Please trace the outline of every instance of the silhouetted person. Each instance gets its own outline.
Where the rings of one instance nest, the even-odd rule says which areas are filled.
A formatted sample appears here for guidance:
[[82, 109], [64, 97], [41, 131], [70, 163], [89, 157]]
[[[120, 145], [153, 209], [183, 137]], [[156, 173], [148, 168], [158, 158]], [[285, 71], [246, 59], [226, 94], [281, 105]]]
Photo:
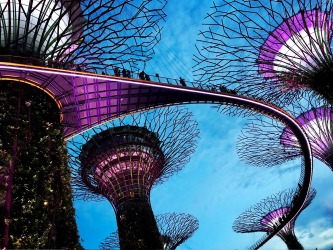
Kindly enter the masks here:
[[127, 77], [127, 73], [126, 68], [125, 70], [123, 67], [122, 72], [123, 77]]
[[150, 81], [150, 76], [147, 74], [145, 74], [145, 80]]
[[142, 71], [139, 73], [139, 77], [141, 80], [145, 80], [145, 75], [146, 75], [144, 71]]
[[120, 76], [120, 71], [118, 67], [115, 67], [113, 68], [115, 76]]
[[221, 85], [219, 86], [220, 92], [228, 92], [227, 88], [224, 86]]
[[155, 75], [159, 82], [160, 82], [159, 74], [157, 72]]
[[127, 77], [130, 78], [131, 78], [131, 74], [130, 70], [127, 70]]
[[81, 71], [81, 67], [78, 65], [76, 69], [76, 71]]
[[184, 79], [180, 77], [179, 82], [180, 80], [180, 84], [183, 86], [186, 86], [185, 80]]

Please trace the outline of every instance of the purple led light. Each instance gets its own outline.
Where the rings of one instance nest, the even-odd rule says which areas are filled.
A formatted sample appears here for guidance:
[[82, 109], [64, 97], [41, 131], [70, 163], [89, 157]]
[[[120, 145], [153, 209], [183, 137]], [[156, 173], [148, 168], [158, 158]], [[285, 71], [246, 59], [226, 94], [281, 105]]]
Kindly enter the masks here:
[[317, 121], [321, 121], [325, 119], [327, 119], [331, 120], [331, 115], [332, 117], [331, 110], [331, 109], [327, 107], [321, 107], [319, 108], [313, 109], [309, 111], [304, 113], [298, 117], [297, 118], [297, 119], [302, 126], [306, 126], [309, 122], [316, 120]]
[[[129, 97], [129, 85], [135, 95], [134, 88], [136, 88], [140, 94], [140, 88], [149, 87], [162, 90], [177, 90], [186, 93], [202, 94], [230, 98], [227, 94], [205, 91], [200, 89], [186, 88], [180, 86], [150, 82], [146, 82], [135, 79], [124, 79], [110, 76], [93, 74], [84, 72], [68, 71], [50, 68], [34, 67], [26, 65], [17, 66], [15, 65], [6, 65], [0, 62], [1, 77], [8, 76], [21, 79], [22, 75], [29, 81], [34, 83], [50, 92], [54, 98], [61, 104], [62, 108], [64, 129], [66, 138], [72, 136], [101, 122], [116, 116], [120, 112], [119, 103], [122, 109], [127, 109], [126, 103], [133, 103], [133, 109], [138, 107], [137, 101], [139, 97], [133, 97], [133, 101]], [[267, 105], [244, 97], [236, 96], [232, 96], [233, 100], [240, 101], [247, 99], [247, 103], [252, 103], [261, 107], [271, 109]], [[87, 101], [89, 104], [89, 113], [86, 109]], [[284, 115], [286, 115], [278, 110], [274, 110]], [[144, 96], [139, 99], [143, 100]]]
[[81, 159], [81, 174], [83, 182], [108, 199], [113, 205], [118, 204], [123, 199], [129, 198], [144, 199], [148, 198], [150, 190], [153, 184], [161, 175], [165, 166], [164, 153], [160, 150], [158, 135], [144, 127], [134, 126], [119, 126], [104, 130], [96, 134], [86, 142], [82, 148], [79, 158]]
[[331, 40], [331, 32], [332, 24], [327, 14], [318, 10], [311, 10], [309, 11], [302, 11], [288, 19], [274, 30], [262, 46], [258, 59], [258, 65], [259, 73], [263, 75], [266, 78], [275, 78], [279, 72], [290, 72], [291, 69], [296, 70], [299, 68], [312, 68], [316, 66], [316, 62], [313, 61], [331, 54], [330, 48], [326, 48], [324, 44], [330, 44]]
[[[333, 115], [330, 108], [326, 107], [321, 107], [319, 108], [313, 109], [300, 115], [297, 119], [303, 128], [306, 132], [309, 139], [315, 157], [325, 162], [332, 149], [332, 143], [333, 139], [332, 132], [332, 125]], [[299, 148], [299, 143], [289, 128], [285, 128], [282, 133], [280, 139], [280, 143], [286, 147], [290, 147]], [[326, 161], [330, 161], [329, 159]], [[326, 164], [330, 164], [329, 162]]]
[[[254, 106], [267, 111], [272, 112], [278, 116], [286, 118], [297, 127], [299, 126], [294, 121], [289, 119], [289, 115], [284, 111], [271, 106], [266, 103], [245, 97], [232, 95], [232, 98], [229, 94], [206, 91], [201, 89], [185, 88], [180, 86], [165, 84], [146, 82], [134, 79], [123, 79], [110, 76], [93, 74], [84, 72], [68, 71], [58, 69], [37, 67], [26, 65], [8, 65], [0, 63], [1, 77], [8, 75], [19, 78], [23, 75], [29, 80], [36, 82], [42, 87], [48, 78], [53, 81], [48, 80], [47, 90], [53, 84], [60, 87], [68, 86], [69, 91], [61, 92], [61, 91], [53, 93], [53, 96], [61, 96], [60, 101], [62, 105], [63, 119], [66, 140], [86, 129], [89, 129], [87, 120], [91, 119], [90, 124], [94, 125], [114, 117], [118, 110], [110, 105], [116, 103], [117, 98], [123, 98], [117, 94], [117, 83], [120, 87], [129, 86], [138, 88], [147, 87], [158, 89], [160, 91], [178, 91], [184, 93], [202, 94], [206, 96], [224, 98], [228, 101], [232, 100], [232, 103], [240, 102], [244, 102], [248, 105]], [[89, 96], [96, 96], [96, 88], [99, 92], [99, 98], [94, 99], [95, 112], [96, 116], [88, 118], [83, 106], [74, 104], [84, 102], [82, 88], [79, 88], [83, 81], [88, 81], [94, 86], [90, 90]], [[138, 109], [139, 106], [136, 102], [132, 109]], [[304, 138], [305, 136], [304, 131], [299, 131]], [[306, 140], [307, 148], [310, 148], [310, 144]], [[127, 106], [122, 106], [128, 111]]]
[[[61, 76], [65, 76], [65, 79], [69, 79], [71, 80], [74, 78], [84, 79], [88, 79], [92, 81], [96, 80], [96, 85], [100, 88], [104, 86], [108, 87], [110, 84], [120, 83], [137, 85], [135, 86], [157, 87], [163, 89], [178, 90], [184, 92], [200, 94], [201, 93], [205, 93], [205, 95], [225, 97], [229, 97], [230, 95], [216, 92], [211, 92], [200, 89], [184, 88], [180, 86], [165, 84], [160, 84], [148, 82], [143, 82], [138, 80], [132, 79], [122, 79], [110, 77], [106, 77], [105, 75], [98, 75], [89, 73], [81, 72], [75, 72], [53, 69], [49, 68], [41, 69], [34, 68], [23, 65], [21, 67], [4, 65], [2, 65], [0, 61], [0, 70], [3, 69], [8, 70], [13, 73], [19, 77], [22, 73], [22, 71], [34, 72], [49, 75], [55, 76], [56, 75]], [[273, 110], [283, 116], [287, 114], [281, 110], [270, 108], [266, 103], [260, 103], [256, 100], [252, 100], [248, 98], [240, 96], [233, 96], [232, 98], [236, 101], [241, 101], [246, 99], [249, 104], [255, 104], [263, 108]], [[112, 90], [108, 88], [107, 92]]]
[[281, 220], [283, 215], [285, 215], [291, 210], [288, 208], [280, 208], [276, 210], [271, 212], [264, 216], [260, 222], [262, 225], [269, 226], [273, 227], [272, 226], [277, 224], [278, 222], [279, 224], [279, 219]]
[[[318, 137], [320, 134], [319, 127], [321, 127], [322, 123], [329, 122], [330, 124], [332, 119], [333, 114], [331, 113], [331, 109], [326, 107], [321, 107], [316, 109], [312, 109], [309, 111], [304, 113], [297, 117], [297, 119], [304, 129], [308, 132], [308, 126], [314, 127], [315, 130], [316, 128], [318, 133], [319, 131]], [[285, 128], [281, 136], [281, 144], [288, 146], [293, 145], [292, 141], [296, 140], [295, 137], [289, 128]], [[315, 142], [315, 138], [310, 136], [310, 139], [313, 139]], [[309, 132], [308, 135], [309, 137]]]
[[[156, 178], [152, 176], [156, 172], [160, 172], [155, 168], [163, 167], [157, 164], [156, 165], [154, 160], [150, 154], [140, 151], [136, 151], [134, 152], [124, 152], [113, 155], [107, 156], [98, 163], [94, 163], [98, 165], [95, 170], [95, 177], [99, 179], [102, 184], [107, 187], [110, 185], [109, 182], [119, 178], [119, 175], [124, 175], [125, 172], [131, 175], [132, 172], [141, 177], [137, 178], [141, 180], [146, 179]], [[128, 160], [117, 160], [123, 158]], [[113, 164], [110, 162], [115, 162]]]

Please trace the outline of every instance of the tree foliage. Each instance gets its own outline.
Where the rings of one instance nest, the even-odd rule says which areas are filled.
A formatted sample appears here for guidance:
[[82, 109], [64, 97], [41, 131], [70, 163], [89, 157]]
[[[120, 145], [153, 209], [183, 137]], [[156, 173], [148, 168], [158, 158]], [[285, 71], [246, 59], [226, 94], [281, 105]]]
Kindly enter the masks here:
[[[0, 163], [0, 177], [2, 181], [0, 186], [1, 210], [3, 212], [9, 167], [13, 160], [13, 142], [17, 137], [17, 153], [14, 176], [10, 226], [10, 240], [8, 248], [72, 248], [81, 249], [75, 218], [75, 213], [70, 183], [70, 172], [67, 165], [67, 153], [63, 138], [58, 108], [55, 102], [43, 92], [35, 88], [13, 82], [1, 82], [0, 97], [0, 152], [1, 156]], [[4, 212], [1, 216], [4, 222]], [[3, 234], [3, 224], [0, 232]]]

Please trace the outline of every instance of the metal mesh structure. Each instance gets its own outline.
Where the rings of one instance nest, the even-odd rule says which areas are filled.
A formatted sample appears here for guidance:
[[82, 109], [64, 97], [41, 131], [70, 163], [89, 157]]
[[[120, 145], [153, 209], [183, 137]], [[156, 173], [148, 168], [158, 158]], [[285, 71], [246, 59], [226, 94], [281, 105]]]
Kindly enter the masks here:
[[256, 117], [255, 119], [251, 119], [244, 127], [241, 132], [241, 135], [237, 139], [236, 147], [237, 149], [237, 153], [241, 160], [248, 164], [261, 167], [269, 167], [279, 165], [285, 162], [295, 158], [301, 156], [301, 150], [289, 147], [285, 147], [281, 144], [279, 139], [285, 127], [280, 123], [268, 118], [268, 119], [261, 117]]
[[[5, 104], [19, 90], [29, 87], [39, 91], [35, 96], [42, 95], [46, 92], [52, 99], [43, 104], [45, 109], [53, 105], [57, 114], [62, 113], [62, 100], [70, 101], [67, 97], [78, 94], [75, 84], [68, 85], [64, 77], [52, 77], [46, 80], [43, 73], [35, 71], [38, 69], [45, 72], [45, 67], [66, 69], [96, 73], [116, 73], [115, 69], [122, 67], [128, 71], [139, 67], [150, 59], [155, 44], [159, 41], [161, 29], [159, 23], [165, 16], [163, 9], [166, 3], [164, 0], [155, 1], [147, 0], [89, 0], [85, 1], [53, 0], [40, 0], [10, 1], [0, 0], [0, 19], [1, 23], [0, 32], [0, 61], [5, 67], [9, 65], [14, 66], [21, 70], [25, 67], [31, 67], [31, 72], [26, 71], [18, 77], [1, 69], [1, 90], [5, 89], [8, 82], [16, 88], [6, 95]], [[9, 220], [12, 197], [12, 186], [15, 167], [15, 160], [8, 170], [9, 174], [4, 176], [7, 186], [5, 206], [5, 221]], [[38, 131], [43, 131], [44, 122], [52, 122], [49, 115], [46, 120], [39, 116], [33, 121], [38, 121], [31, 131], [37, 137]], [[6, 223], [4, 230], [2, 248], [6, 248], [8, 244], [9, 223]], [[17, 119], [14, 123], [16, 130], [23, 121], [17, 114], [13, 113], [6, 120]], [[12, 136], [9, 141], [13, 140], [14, 149], [13, 158], [20, 158], [15, 155], [20, 147], [16, 142], [18, 136]], [[67, 128], [71, 127], [73, 132], [79, 130], [65, 122], [60, 114], [65, 136]], [[2, 127], [3, 132], [14, 126], [8, 122]], [[75, 108], [70, 111], [78, 111], [79, 102], [72, 102]], [[95, 106], [88, 109], [100, 113], [101, 108]], [[0, 194], [2, 200], [3, 187], [1, 182]], [[31, 157], [36, 157], [41, 150], [36, 150], [36, 154]], [[65, 72], [61, 70], [47, 69], [59, 72]], [[19, 96], [17, 102], [21, 105]], [[43, 137], [35, 140], [42, 141]], [[50, 159], [51, 163], [58, 162]], [[60, 141], [59, 148], [64, 141]], [[28, 78], [33, 75], [33, 80]], [[87, 89], [83, 92], [87, 95]], [[43, 68], [33, 66], [44, 66]], [[127, 72], [125, 76], [130, 77]], [[95, 88], [94, 92], [99, 93]]]
[[[271, 166], [278, 165], [289, 160], [302, 156], [301, 148], [294, 135], [289, 128], [271, 119], [267, 119], [258, 117], [247, 124], [245, 126], [237, 142], [237, 151], [240, 158], [249, 164], [257, 166]], [[289, 112], [294, 113], [300, 113], [297, 117], [297, 119], [306, 132], [310, 142], [314, 157], [324, 163], [333, 171], [333, 146], [332, 127], [333, 111], [330, 106], [320, 106], [314, 107], [312, 105], [298, 105], [297, 108]]]
[[[261, 202], [253, 206], [249, 209], [240, 215], [235, 221], [233, 225], [233, 230], [239, 233], [262, 232], [271, 233], [286, 217], [286, 216], [292, 208], [294, 200], [297, 195], [298, 189], [287, 189], [262, 200]], [[289, 249], [303, 249], [302, 245], [298, 241], [295, 235], [294, 231], [294, 227], [297, 217], [296, 217], [288, 223], [285, 227], [276, 234], [285, 242]], [[316, 193], [315, 189], [310, 189], [310, 191], [305, 204], [302, 209], [303, 210], [309, 205], [315, 197]]]
[[[72, 159], [71, 166], [74, 170], [74, 196], [85, 200], [87, 199], [100, 200], [101, 194], [106, 196], [116, 208], [120, 201], [131, 196], [134, 192], [148, 198], [151, 187], [166, 180], [173, 174], [181, 170], [188, 161], [196, 146], [196, 140], [198, 133], [197, 123], [192, 119], [192, 115], [185, 108], [177, 107], [168, 107], [131, 115], [95, 128], [75, 137], [69, 141], [68, 148]], [[125, 181], [115, 185], [114, 181], [118, 182], [121, 180]]]
[[[165, 213], [167, 214], [157, 215], [156, 217], [156, 221], [160, 232], [162, 236], [163, 248], [164, 250], [175, 249], [184, 242], [192, 236], [199, 227], [199, 223], [197, 219], [193, 216], [188, 214], [180, 213], [181, 214], [173, 213]], [[99, 248], [103, 250], [112, 249], [119, 249], [120, 247], [119, 243], [118, 232], [116, 231], [106, 238], [105, 241], [100, 244]]]
[[331, 50], [332, 34], [332, 1], [288, 0], [284, 1], [266, 0], [247, 1], [239, 0], [226, 0], [219, 4], [214, 4], [211, 13], [206, 17], [203, 30], [199, 35], [196, 55], [194, 57], [195, 64], [194, 69], [194, 74], [201, 87], [219, 91], [220, 86], [230, 88], [241, 94], [260, 98], [281, 105], [289, 104], [309, 90], [313, 90], [315, 95], [320, 95], [328, 100], [332, 100], [332, 91], [330, 81], [332, 73], [332, 54]]
[[114, 232], [113, 232], [107, 237], [105, 239], [101, 244], [100, 242], [99, 249], [106, 250], [113, 250], [120, 249], [120, 245], [119, 240], [118, 231]]
[[113, 206], [116, 213], [120, 246], [124, 249], [160, 249], [164, 245], [155, 220], [150, 203], [150, 191], [152, 186], [162, 182], [181, 169], [189, 160], [190, 154], [194, 152], [198, 134], [197, 123], [192, 120], [192, 116], [186, 109], [179, 107], [170, 107], [131, 115], [91, 130], [75, 138], [70, 142], [69, 151], [73, 160], [72, 165], [74, 172], [74, 193], [78, 198], [89, 199], [99, 198], [103, 196], [108, 199]]
[[143, 66], [139, 63], [149, 60], [153, 52], [153, 48], [160, 39], [161, 28], [158, 23], [166, 16], [163, 11], [166, 1], [154, 1], [146, 0], [142, 1], [116, 0], [107, 1], [103, 0], [71, 1], [66, 0], [28, 1], [4, 1], [0, 2], [1, 10], [0, 19], [2, 24], [0, 29], [1, 61], [7, 61], [38, 65], [59, 68], [83, 70], [93, 72], [113, 72], [113, 67], [124, 67], [133, 70]]
[[156, 220], [159, 228], [159, 230], [162, 236], [164, 245], [164, 249], [175, 249], [191, 237], [192, 237], [195, 232], [199, 227], [199, 223], [197, 219], [193, 216], [188, 214], [182, 213], [179, 214], [175, 213], [168, 213], [157, 216]]
[[[333, 111], [331, 107], [321, 106], [323, 107], [315, 108], [301, 114], [297, 119], [301, 124], [304, 128], [310, 140], [312, 150], [315, 157], [324, 163], [328, 166], [333, 170], [333, 139], [332, 135], [333, 121]], [[300, 149], [300, 147], [292, 132], [286, 127], [280, 137], [280, 143], [286, 148]]]
[[82, 147], [82, 151], [79, 156], [81, 163], [81, 169], [80, 173], [84, 183], [102, 194], [114, 203], [118, 204], [129, 197], [135, 199], [144, 197], [149, 200], [149, 191], [154, 182], [163, 171], [165, 161], [163, 153], [159, 147], [160, 142], [155, 134], [143, 127], [131, 126], [119, 126], [121, 127], [110, 128], [94, 136]]

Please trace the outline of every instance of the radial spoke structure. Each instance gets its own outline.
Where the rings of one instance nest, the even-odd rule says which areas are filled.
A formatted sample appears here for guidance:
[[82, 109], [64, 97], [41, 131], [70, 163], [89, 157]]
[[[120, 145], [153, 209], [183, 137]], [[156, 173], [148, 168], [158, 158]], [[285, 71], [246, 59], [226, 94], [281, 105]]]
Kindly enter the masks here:
[[[34, 72], [31, 80], [27, 74], [16, 77], [1, 70], [1, 117], [0, 152], [3, 157], [1, 161], [1, 178], [0, 197], [4, 212], [1, 217], [0, 233], [3, 239], [1, 243], [1, 248], [59, 248], [63, 247], [76, 248], [78, 240], [70, 190], [62, 187], [69, 178], [69, 173], [66, 169], [67, 154], [63, 144], [67, 129], [61, 113], [61, 101], [76, 93], [74, 84], [67, 85], [62, 77], [45, 79], [42, 73]], [[6, 65], [32, 65], [42, 67], [100, 73], [117, 72], [123, 67], [128, 78], [128, 71], [140, 68], [151, 56], [154, 47], [160, 38], [160, 23], [165, 16], [163, 9], [166, 3], [164, 0], [158, 1], [145, 0], [141, 1], [101, 0], [74, 1], [62, 0], [30, 0], [14, 1], [0, 0], [0, 62]], [[57, 206], [51, 205], [54, 209], [53, 216], [39, 206], [44, 203], [32, 196], [45, 197], [47, 190], [41, 196], [33, 192], [37, 184], [28, 189], [23, 188], [27, 184], [25, 178], [20, 179], [20, 175], [30, 176], [29, 171], [35, 171], [38, 184], [49, 190], [57, 189], [52, 196]], [[27, 211], [22, 212], [17, 208], [29, 207], [29, 213], [35, 214], [41, 221], [37, 223], [40, 227], [36, 229], [34, 225], [30, 225], [32, 220], [11, 225], [11, 210], [15, 210], [13, 220], [17, 221], [19, 210], [23, 216]], [[66, 213], [59, 207], [63, 198], [69, 207]], [[45, 184], [40, 184], [53, 175], [53, 171], [58, 172]], [[71, 107], [77, 110], [79, 103], [77, 102]], [[13, 247], [13, 242], [25, 242]], [[14, 172], [18, 172], [17, 178], [14, 182]], [[88, 107], [96, 111], [99, 107]], [[30, 239], [24, 239], [25, 235], [30, 235]], [[11, 229], [13, 238], [8, 237]], [[43, 161], [45, 155], [50, 158]], [[27, 163], [23, 169], [22, 162]], [[28, 160], [23, 157], [30, 155]], [[75, 131], [79, 130], [69, 125]], [[76, 244], [71, 238], [76, 238]], [[49, 111], [49, 116], [44, 114]], [[64, 223], [62, 219], [69, 222]]]
[[218, 91], [221, 86], [231, 88], [245, 95], [254, 96], [281, 105], [289, 104], [309, 90], [315, 95], [326, 99], [332, 103], [333, 97], [333, 90], [331, 81], [332, 75], [332, 53], [331, 49], [332, 37], [332, 12], [333, 6], [331, 1], [293, 0], [279, 1], [271, 0], [241, 1], [225, 0], [219, 5], [214, 4], [211, 12], [205, 20], [203, 29], [200, 33], [195, 58], [194, 73], [202, 88], [214, 88]]
[[[268, 167], [278, 165], [289, 160], [302, 156], [302, 152], [299, 144], [294, 135], [289, 128], [285, 127], [278, 123], [270, 119], [260, 118], [254, 119], [245, 126], [237, 142], [237, 150], [238, 154], [242, 160], [251, 165]], [[333, 121], [333, 111], [331, 106], [326, 106], [312, 107], [312, 105], [302, 106], [301, 104], [297, 109], [299, 114], [296, 118], [306, 132], [309, 139], [314, 156], [333, 170], [333, 139], [332, 135]], [[295, 114], [295, 109], [290, 112]]]
[[[233, 230], [238, 233], [265, 232], [268, 234], [273, 231], [279, 226], [286, 217], [294, 204], [295, 195], [297, 198], [298, 189], [289, 189], [273, 195], [263, 200], [240, 215], [235, 221], [233, 225]], [[296, 216], [295, 218], [287, 223], [277, 234], [286, 244], [289, 249], [304, 249], [303, 247], [296, 237], [294, 232], [295, 222], [297, 218]], [[305, 203], [302, 208], [303, 211], [313, 200], [316, 194], [315, 189], [311, 189]]]
[[199, 223], [197, 219], [193, 216], [188, 214], [180, 213], [181, 214], [175, 213], [169, 213], [160, 215], [156, 218], [159, 229], [162, 236], [163, 241], [164, 245], [164, 249], [175, 249], [190, 238], [195, 232], [199, 227]]
[[[251, 99], [234, 96], [235, 92], [230, 91], [221, 96], [186, 88], [177, 88], [130, 79], [127, 69], [136, 70], [150, 58], [156, 43], [160, 38], [160, 22], [165, 16], [163, 9], [166, 2], [162, 0], [156, 1], [147, 0], [141, 1], [100, 0], [74, 1], [56, 0], [36, 1], [28, 0], [26, 1], [0, 1], [1, 12], [0, 43], [0, 76], [2, 84], [8, 83], [18, 87], [12, 92], [18, 95], [8, 94], [7, 98], [15, 95], [17, 107], [25, 106], [25, 110], [18, 108], [12, 115], [14, 123], [6, 126], [3, 133], [13, 133], [9, 146], [1, 151], [2, 155], [10, 152], [9, 158], [16, 159], [23, 147], [18, 143], [24, 143], [33, 139], [37, 142], [44, 139], [44, 135], [36, 136], [41, 131], [49, 133], [54, 124], [46, 119], [39, 120], [35, 127], [27, 127], [27, 133], [18, 138], [22, 132], [21, 127], [26, 127], [30, 121], [15, 119], [21, 115], [30, 117], [28, 105], [22, 102], [25, 98], [18, 90], [24, 88], [42, 90], [35, 96], [45, 98], [45, 94], [51, 97], [39, 111], [43, 112], [50, 106], [61, 113], [59, 117], [62, 125], [54, 131], [57, 136], [61, 135], [57, 140], [57, 150], [61, 148], [62, 134], [68, 137], [110, 119], [146, 108], [172, 104], [201, 102], [205, 103], [217, 102], [223, 104], [230, 104], [252, 109], [269, 115], [289, 125], [299, 139], [305, 154], [306, 172], [301, 175], [304, 187], [294, 210], [290, 212], [290, 219], [297, 214], [307, 193], [311, 181], [312, 161], [307, 140], [302, 130], [289, 115], [273, 106]], [[2, 247], [7, 247], [10, 209], [14, 172], [17, 162], [4, 160], [5, 179], [7, 183], [5, 223], [4, 243]], [[155, 160], [156, 148], [150, 148], [148, 153], [143, 149], [139, 152], [146, 152], [148, 157], [141, 157], [148, 165]], [[48, 248], [59, 248], [64, 246], [52, 245], [56, 234], [52, 227], [48, 235]], [[42, 162], [64, 166], [66, 160], [63, 150], [61, 154], [62, 164], [52, 158]], [[142, 169], [140, 164], [133, 164], [130, 168], [130, 177], [137, 177], [135, 170]], [[100, 180], [111, 178], [101, 163], [100, 168]], [[151, 214], [150, 202], [143, 201], [147, 205], [141, 212]], [[92, 74], [86, 72], [105, 73], [110, 74], [110, 70], [115, 78]], [[126, 79], [120, 78], [119, 70], [123, 67], [126, 72]], [[47, 146], [38, 145], [46, 150], [51, 150], [53, 144], [44, 141]], [[144, 139], [154, 137], [151, 130], [145, 134]], [[59, 190], [64, 190], [56, 179], [55, 184]], [[122, 160], [132, 158], [119, 153]], [[57, 206], [52, 218], [57, 218], [58, 210]], [[32, 168], [40, 166], [33, 161]], [[123, 165], [119, 162], [118, 167], [123, 169]], [[31, 248], [39, 248], [44, 246], [31, 246]], [[59, 221], [59, 225], [69, 225]], [[142, 133], [138, 137], [139, 142], [142, 138]], [[68, 214], [74, 216], [72, 209]], [[43, 152], [37, 148], [34, 152]], [[154, 183], [149, 179], [146, 183]], [[70, 232], [66, 229], [58, 231]], [[38, 107], [32, 103], [32, 108]], [[144, 193], [140, 188], [140, 195]], [[269, 237], [260, 243], [266, 242]], [[154, 223], [151, 218], [152, 228]], [[96, 158], [102, 158], [97, 154]], [[65, 242], [59, 238], [59, 242]]]
[[150, 191], [153, 186], [162, 182], [181, 169], [189, 160], [190, 154], [194, 152], [198, 134], [197, 123], [192, 120], [192, 115], [182, 108], [174, 107], [140, 113], [112, 122], [107, 125], [96, 128], [72, 139], [69, 144], [70, 152], [73, 159], [72, 166], [74, 173], [74, 193], [78, 198], [89, 199], [104, 197], [108, 199], [113, 206], [116, 213], [120, 242], [120, 246], [125, 249], [149, 249], [162, 248], [162, 241], [153, 214], [150, 203]]
[[150, 59], [155, 45], [160, 39], [160, 22], [166, 16], [163, 11], [166, 1], [154, 1], [146, 0], [142, 1], [98, 0], [77, 1], [57, 0], [46, 0], [8, 1], [2, 0], [0, 4], [1, 9], [0, 18], [2, 24], [0, 31], [0, 61], [20, 62], [28, 64], [41, 65], [58, 68], [75, 69], [93, 72], [112, 72], [116, 68], [126, 68], [135, 71], [142, 67], [143, 63]]

